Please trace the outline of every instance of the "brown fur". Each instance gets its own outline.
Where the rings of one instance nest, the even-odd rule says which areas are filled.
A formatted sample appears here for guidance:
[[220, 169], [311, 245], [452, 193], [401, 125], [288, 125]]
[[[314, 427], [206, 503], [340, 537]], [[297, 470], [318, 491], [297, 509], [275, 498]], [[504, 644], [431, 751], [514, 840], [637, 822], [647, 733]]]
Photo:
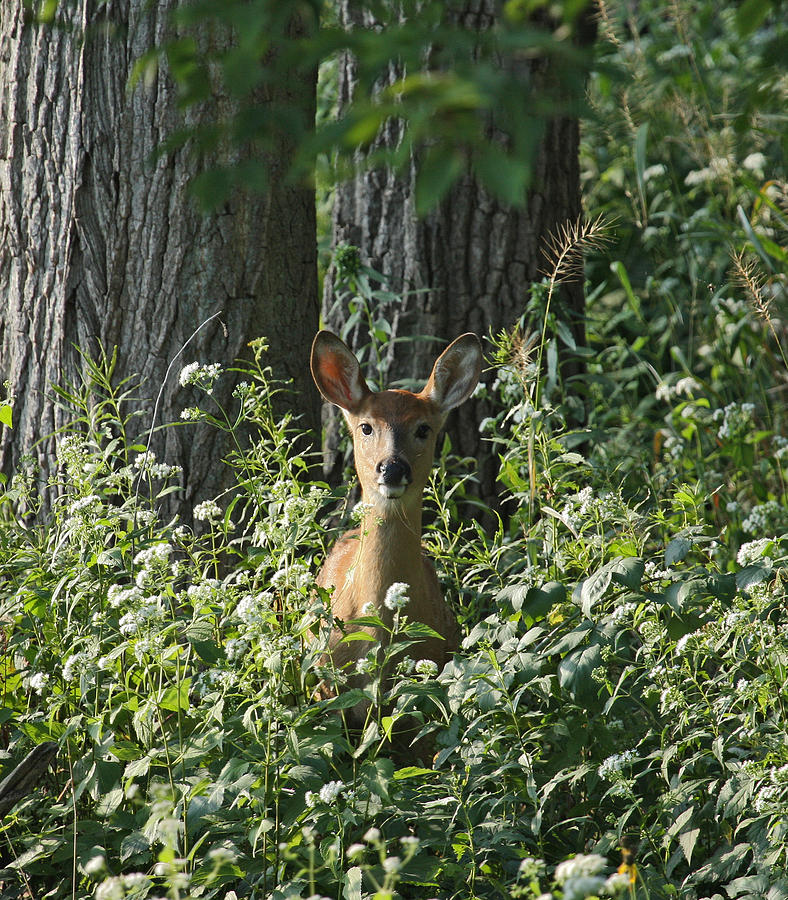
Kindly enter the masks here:
[[[345, 533], [334, 546], [318, 575], [317, 584], [332, 591], [332, 613], [344, 622], [361, 616], [368, 602], [390, 628], [394, 614], [383, 605], [388, 588], [397, 581], [409, 584], [409, 602], [403, 613], [412, 621], [423, 622], [443, 637], [424, 640], [407, 652], [414, 658], [429, 658], [442, 667], [459, 645], [459, 629], [455, 617], [442, 594], [433, 565], [421, 552], [422, 496], [432, 467], [436, 441], [449, 410], [466, 399], [477, 383], [482, 362], [479, 341], [473, 334], [460, 337], [438, 359], [426, 387], [418, 394], [393, 389], [374, 393], [366, 386], [354, 355], [337, 337], [322, 331], [315, 339], [312, 354], [312, 372], [323, 397], [341, 407], [352, 436], [365, 513], [361, 528]], [[353, 674], [357, 660], [371, 653], [368, 641], [341, 642], [342, 632], [335, 629], [328, 646], [335, 665]], [[387, 460], [397, 460], [410, 474], [399, 483], [387, 484], [380, 470]], [[371, 636], [384, 643], [388, 638], [386, 630], [364, 626]], [[350, 685], [363, 683], [362, 676], [351, 676]]]

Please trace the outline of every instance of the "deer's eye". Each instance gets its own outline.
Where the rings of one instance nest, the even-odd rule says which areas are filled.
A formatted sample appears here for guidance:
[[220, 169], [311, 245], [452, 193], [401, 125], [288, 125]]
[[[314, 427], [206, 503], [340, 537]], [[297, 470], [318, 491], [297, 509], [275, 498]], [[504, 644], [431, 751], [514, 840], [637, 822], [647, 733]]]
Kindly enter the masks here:
[[417, 438], [421, 440], [425, 440], [428, 437], [431, 430], [430, 426], [426, 423], [421, 423], [416, 429], [415, 433]]
[[372, 434], [373, 430], [372, 426], [368, 423], [365, 422], [360, 424], [360, 429], [363, 435], [368, 436]]

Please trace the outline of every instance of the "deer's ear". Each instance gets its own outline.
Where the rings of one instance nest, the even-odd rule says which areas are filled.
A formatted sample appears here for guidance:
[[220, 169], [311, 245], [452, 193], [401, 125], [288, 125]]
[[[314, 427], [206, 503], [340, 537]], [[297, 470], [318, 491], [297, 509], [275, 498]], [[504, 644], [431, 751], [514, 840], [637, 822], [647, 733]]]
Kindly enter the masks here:
[[355, 413], [365, 398], [371, 393], [365, 382], [359, 363], [355, 356], [342, 340], [326, 330], [318, 332], [313, 342], [311, 354], [311, 369], [315, 383], [324, 398], [349, 413]]
[[445, 414], [466, 400], [475, 388], [481, 373], [482, 363], [482, 353], [480, 341], [474, 333], [468, 333], [456, 338], [436, 361], [429, 379], [421, 395], [435, 404]]

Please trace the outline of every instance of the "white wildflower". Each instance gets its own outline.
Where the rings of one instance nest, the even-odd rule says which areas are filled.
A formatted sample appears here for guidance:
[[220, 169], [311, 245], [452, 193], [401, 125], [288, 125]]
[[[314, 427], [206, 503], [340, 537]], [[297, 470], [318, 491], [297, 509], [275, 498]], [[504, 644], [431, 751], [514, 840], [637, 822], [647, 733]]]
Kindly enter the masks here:
[[714, 174], [710, 167], [705, 167], [701, 169], [691, 171], [685, 176], [684, 183], [688, 186], [695, 186], [713, 180]]
[[86, 667], [86, 665], [89, 660], [89, 656], [84, 651], [70, 655], [66, 660], [63, 666], [62, 675], [64, 681], [69, 682], [76, 679]]
[[347, 848], [346, 853], [346, 857], [351, 860], [362, 855], [366, 851], [366, 846], [361, 843], [353, 843]]
[[630, 885], [630, 876], [628, 872], [618, 872], [609, 876], [606, 880], [603, 886], [603, 893], [608, 896], [615, 896], [629, 889]]
[[375, 661], [374, 657], [367, 656], [359, 658], [356, 662], [355, 669], [358, 674], [368, 674], [374, 670], [375, 666]]
[[663, 164], [656, 164], [646, 168], [643, 172], [643, 180], [646, 182], [652, 179], [666, 174], [667, 170], [666, 166]]
[[216, 381], [222, 373], [222, 368], [220, 363], [214, 363], [202, 365], [196, 361], [184, 366], [179, 375], [179, 382], [182, 387], [191, 385], [195, 385], [206, 391], [206, 393], [211, 394]]
[[48, 674], [41, 672], [37, 672], [30, 677], [29, 682], [29, 688], [39, 695], [41, 695], [47, 686], [49, 679]]
[[249, 646], [248, 642], [240, 638], [233, 638], [226, 641], [225, 646], [225, 654], [227, 659], [232, 662], [237, 661], [243, 658], [247, 651]]
[[754, 800], [753, 805], [756, 812], [762, 812], [771, 805], [775, 797], [779, 796], [781, 792], [779, 787], [775, 786], [765, 786], [760, 789]]
[[743, 543], [739, 549], [737, 556], [737, 563], [741, 566], [750, 565], [756, 561], [760, 561], [766, 564], [771, 564], [771, 560], [766, 555], [766, 551], [771, 548], [774, 542], [774, 538], [762, 538], [749, 542]]
[[383, 862], [383, 868], [386, 873], [391, 874], [397, 873], [401, 867], [401, 859], [396, 856], [389, 856]]
[[570, 879], [563, 885], [563, 900], [585, 900], [585, 898], [599, 895], [605, 883], [604, 878], [597, 876], [582, 876]]
[[767, 164], [767, 158], [762, 152], [754, 152], [745, 157], [742, 163], [743, 168], [753, 172], [757, 177], [762, 178], [764, 177], [765, 168]]
[[788, 516], [788, 510], [775, 501], [771, 500], [765, 503], [754, 506], [747, 517], [742, 522], [742, 527], [745, 532], [752, 534], [774, 533], [784, 530]]
[[422, 676], [426, 680], [436, 677], [438, 673], [438, 665], [434, 661], [427, 659], [420, 659], [415, 664], [415, 669], [416, 673]]
[[206, 500], [194, 506], [193, 514], [195, 519], [199, 521], [204, 521], [215, 522], [222, 518], [222, 508], [213, 500]]
[[557, 867], [555, 873], [555, 881], [559, 884], [564, 884], [570, 879], [596, 875], [606, 866], [605, 858], [597, 854], [577, 854], [576, 856], [560, 863]]
[[688, 396], [692, 396], [700, 390], [700, 385], [695, 379], [690, 376], [686, 376], [677, 381], [674, 389], [677, 396], [685, 395]]
[[320, 789], [319, 794], [320, 800], [327, 805], [331, 805], [342, 793], [346, 786], [343, 781], [331, 781], [327, 783]]
[[605, 759], [598, 769], [598, 774], [603, 778], [611, 780], [622, 771], [623, 768], [631, 766], [636, 757], [635, 751], [631, 749], [618, 754], [614, 754]]
[[135, 566], [145, 568], [166, 566], [169, 562], [169, 558], [172, 552], [172, 548], [168, 543], [162, 542], [150, 546], [138, 552], [135, 556], [133, 561]]
[[410, 589], [410, 585], [403, 582], [395, 582], [387, 589], [384, 601], [384, 606], [391, 611], [399, 611], [405, 608], [409, 601], [408, 593]]
[[97, 886], [95, 893], [95, 900], [124, 900], [125, 894], [122, 878], [118, 876], [113, 876]]
[[655, 397], [657, 401], [661, 401], [670, 402], [673, 392], [673, 390], [667, 382], [660, 381], [655, 390]]
[[743, 403], [739, 404], [734, 402], [721, 409], [714, 410], [714, 421], [723, 421], [718, 430], [717, 435], [720, 440], [736, 439], [747, 435], [752, 429], [755, 406], [751, 403]]
[[368, 843], [376, 843], [381, 839], [381, 833], [378, 828], [372, 827], [363, 835], [363, 840]]

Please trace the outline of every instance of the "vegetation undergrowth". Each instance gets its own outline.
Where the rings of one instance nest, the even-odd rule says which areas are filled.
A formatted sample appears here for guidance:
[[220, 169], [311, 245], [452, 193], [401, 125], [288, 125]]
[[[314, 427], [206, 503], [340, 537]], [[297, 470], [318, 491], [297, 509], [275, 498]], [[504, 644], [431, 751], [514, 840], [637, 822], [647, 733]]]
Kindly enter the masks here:
[[[83, 381], [57, 390], [73, 421], [58, 437], [58, 472], [41, 473], [25, 458], [0, 494], [1, 775], [22, 771], [20, 792], [0, 784], [0, 894], [4, 898], [194, 898], [595, 897], [788, 897], [788, 603], [788, 537], [785, 330], [785, 177], [776, 125], [785, 81], [764, 75], [777, 28], [768, 22], [742, 41], [734, 13], [645, 3], [632, 12], [601, 5], [610, 51], [630, 75], [625, 86], [600, 75], [590, 87], [598, 115], [586, 129], [588, 208], [608, 217], [609, 250], [589, 255], [586, 373], [564, 383], [557, 349], [569, 334], [549, 302], [554, 283], [534, 285], [519, 327], [490, 341], [486, 388], [499, 413], [479, 426], [497, 446], [509, 518], [490, 530], [468, 519], [473, 469], [444, 443], [434, 474], [425, 541], [465, 632], [461, 650], [442, 673], [423, 660], [404, 661], [389, 688], [370, 659], [372, 713], [361, 734], [347, 729], [341, 713], [359, 694], [320, 698], [318, 683], [343, 678], [323, 657], [331, 621], [328, 597], [313, 582], [332, 535], [324, 530], [338, 499], [325, 485], [308, 480], [309, 458], [294, 421], [275, 419], [271, 400], [277, 391], [260, 345], [242, 372], [224, 373], [206, 361], [185, 365], [180, 382], [202, 392], [175, 428], [206, 418], [235, 437], [229, 459], [237, 487], [195, 507], [193, 525], [162, 517], [163, 500], [180, 486], [178, 469], [153, 457], [130, 399], [145, 388], [116, 372], [113, 355], [84, 359]], [[371, 356], [387, 333], [375, 304], [385, 286], [359, 268], [353, 322], [368, 324]], [[394, 718], [415, 716], [435, 749], [428, 759], [405, 759], [387, 740]], [[239, 380], [231, 410], [214, 405], [212, 385], [227, 376]], [[398, 614], [387, 653], [408, 648], [407, 604]], [[587, 428], [572, 431], [579, 397], [586, 407]], [[0, 405], [0, 427], [11, 425], [11, 402]]]

